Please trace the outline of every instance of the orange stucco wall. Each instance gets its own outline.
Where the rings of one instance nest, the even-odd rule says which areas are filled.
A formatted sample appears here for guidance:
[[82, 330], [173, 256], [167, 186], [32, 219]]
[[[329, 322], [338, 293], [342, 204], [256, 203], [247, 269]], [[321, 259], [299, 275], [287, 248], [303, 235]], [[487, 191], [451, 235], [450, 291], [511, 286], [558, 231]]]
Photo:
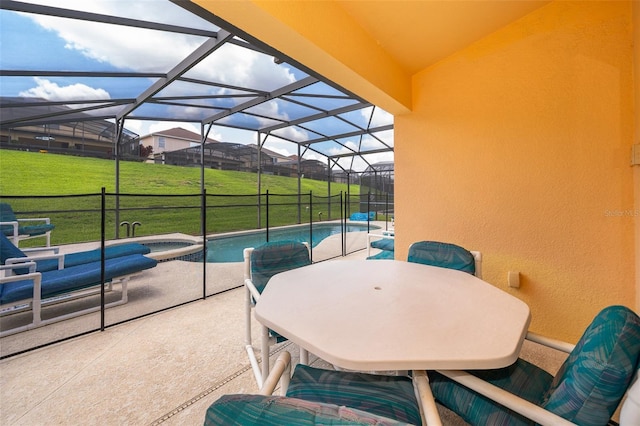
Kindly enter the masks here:
[[[629, 159], [634, 130], [633, 100], [632, 6], [630, 2], [553, 2], [413, 77], [413, 113], [396, 118], [396, 257], [405, 258], [409, 243], [419, 238], [453, 242], [484, 253], [484, 279], [524, 300], [532, 309], [532, 330], [575, 341], [598, 310], [609, 304], [635, 305], [634, 191], [633, 172]], [[507, 286], [507, 271], [521, 272], [521, 289], [512, 289]]]
[[[635, 127], [634, 142], [638, 151], [640, 151], [640, 1], [633, 1], [633, 26], [634, 64], [634, 121]], [[640, 164], [635, 164], [634, 169], [635, 207], [634, 212], [636, 213], [635, 220], [635, 252], [636, 264], [635, 268], [636, 272], [636, 311], [640, 311]]]

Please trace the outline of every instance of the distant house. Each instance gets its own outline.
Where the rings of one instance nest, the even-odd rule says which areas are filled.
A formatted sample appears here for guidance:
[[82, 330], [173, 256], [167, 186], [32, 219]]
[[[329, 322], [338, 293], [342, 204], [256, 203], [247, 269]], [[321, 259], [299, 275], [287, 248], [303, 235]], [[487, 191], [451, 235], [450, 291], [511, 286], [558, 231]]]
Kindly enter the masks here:
[[[200, 146], [201, 142], [201, 138], [200, 134], [178, 127], [151, 133], [140, 138], [140, 144], [144, 146], [149, 146], [153, 147], [152, 156], [155, 162], [163, 163], [164, 153], [181, 150], [193, 147]], [[215, 140], [208, 138], [207, 143], [217, 142]]]
[[[3, 125], [0, 129], [0, 148], [39, 152], [48, 152], [110, 159], [114, 158], [117, 131], [114, 123], [108, 120], [93, 119], [90, 114], [80, 111], [76, 112], [71, 108], [65, 105], [37, 105], [46, 100], [39, 98], [15, 97], [0, 97], [0, 104], [2, 104], [2, 120], [9, 122], [29, 116], [38, 117], [49, 114], [53, 116], [73, 113], [74, 121], [65, 121], [57, 122], [53, 119], [48, 123], [43, 123], [36, 120], [32, 123], [14, 127], [10, 125]], [[121, 136], [119, 153], [120, 158], [131, 159], [139, 159], [139, 136], [134, 132], [124, 129]]]

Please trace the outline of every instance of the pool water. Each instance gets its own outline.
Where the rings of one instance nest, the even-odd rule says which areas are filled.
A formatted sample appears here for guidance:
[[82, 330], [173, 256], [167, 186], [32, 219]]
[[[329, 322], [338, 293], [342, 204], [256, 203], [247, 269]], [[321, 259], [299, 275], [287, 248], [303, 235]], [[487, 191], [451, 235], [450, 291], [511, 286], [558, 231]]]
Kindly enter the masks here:
[[[207, 262], [243, 262], [243, 249], [249, 247], [256, 247], [266, 242], [266, 231], [262, 230], [250, 233], [221, 237], [215, 237], [208, 240], [207, 258]], [[305, 225], [293, 227], [269, 229], [269, 241], [291, 240], [301, 242], [308, 242], [313, 247], [317, 246], [321, 241], [331, 235], [339, 234], [343, 231], [341, 224], [324, 223], [313, 225], [313, 238], [311, 242], [309, 240], [309, 226]], [[346, 232], [367, 232], [367, 225], [364, 224], [346, 224]], [[370, 225], [370, 229], [378, 229], [378, 226]]]

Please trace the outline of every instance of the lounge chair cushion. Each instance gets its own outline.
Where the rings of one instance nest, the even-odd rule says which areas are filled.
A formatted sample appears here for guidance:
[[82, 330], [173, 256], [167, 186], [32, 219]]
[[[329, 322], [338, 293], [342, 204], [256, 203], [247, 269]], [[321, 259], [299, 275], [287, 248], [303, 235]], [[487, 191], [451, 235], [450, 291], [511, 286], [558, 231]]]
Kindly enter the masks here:
[[287, 392], [287, 396], [316, 402], [346, 406], [402, 422], [413, 424], [421, 424], [420, 410], [416, 399], [412, 380], [407, 377], [368, 374], [364, 373], [327, 370], [314, 368], [306, 365], [297, 364]]
[[[468, 389], [445, 377], [436, 372], [429, 372], [429, 380], [434, 396], [438, 402], [458, 414], [462, 419], [471, 424], [520, 426], [521, 425], [534, 425], [535, 423], [516, 413], [503, 407], [489, 399]], [[554, 378], [551, 374], [522, 359], [518, 359], [515, 363], [508, 367], [494, 370], [473, 371], [469, 372], [509, 392], [517, 395], [537, 405], [541, 405], [546, 391]]]
[[[101, 262], [92, 262], [58, 270], [43, 272], [41, 284], [41, 298], [43, 299], [97, 285], [101, 283]], [[155, 267], [158, 261], [138, 254], [105, 260], [105, 283], [115, 278], [124, 276]], [[0, 304], [6, 304], [33, 298], [33, 280], [23, 280], [0, 285]]]
[[302, 243], [293, 241], [280, 241], [276, 242], [270, 242], [257, 247], [251, 252], [251, 280], [260, 293], [263, 291], [269, 279], [275, 274], [308, 265], [311, 263], [307, 246]]
[[459, 270], [475, 275], [475, 260], [471, 252], [461, 247], [454, 244], [431, 241], [421, 241], [412, 244], [409, 248], [408, 261], [417, 263]]
[[[105, 247], [105, 259], [109, 259], [134, 254], [147, 254], [151, 251], [149, 247], [138, 243], [128, 243]], [[87, 263], [96, 262], [101, 260], [101, 249], [96, 249], [92, 250], [66, 254], [64, 257], [64, 268], [80, 265]], [[37, 271], [42, 272], [54, 270], [58, 269], [58, 263], [57, 259], [44, 259], [37, 261]]]
[[375, 218], [375, 212], [368, 212], [370, 213], [362, 212], [356, 212], [351, 214], [349, 219], [352, 221], [363, 221], [374, 220]]
[[[41, 225], [36, 225], [18, 226], [18, 235], [29, 235], [31, 236], [42, 235], [54, 229], [56, 225], [50, 224], [39, 224]], [[3, 234], [9, 236], [13, 235], [13, 227], [9, 225], [2, 225], [2, 230]]]
[[397, 425], [405, 424], [347, 407], [313, 402], [300, 399], [277, 396], [267, 396], [243, 394], [224, 395], [212, 404], [207, 410], [204, 425], [208, 426], [219, 425], [257, 426], [310, 425]]
[[[147, 254], [151, 251], [149, 247], [138, 243], [127, 243], [116, 245], [105, 247], [105, 259], [109, 259], [132, 254]], [[69, 253], [64, 256], [64, 268], [74, 266], [86, 263], [96, 262], [101, 260], [101, 249], [96, 249], [80, 252]], [[0, 262], [4, 265], [7, 259], [16, 258], [25, 258], [29, 256], [17, 247], [5, 236], [0, 233]], [[38, 272], [52, 271], [58, 269], [58, 259], [56, 258], [38, 260], [36, 268]], [[28, 273], [28, 269], [23, 268], [12, 271], [16, 274], [21, 274]]]
[[[54, 229], [54, 224], [37, 224], [33, 225], [19, 226], [18, 231], [19, 235], [42, 235]], [[14, 222], [18, 221], [10, 205], [6, 203], [0, 203], [0, 222]], [[13, 235], [13, 225], [0, 225], [0, 230], [3, 234], [8, 236]]]
[[368, 256], [367, 259], [368, 260], [391, 259], [394, 259], [395, 256], [394, 251], [382, 250], [382, 251], [376, 254], [377, 255]]
[[376, 240], [375, 240], [371, 242], [371, 247], [377, 249], [390, 251], [394, 251], [394, 239], [384, 238]]

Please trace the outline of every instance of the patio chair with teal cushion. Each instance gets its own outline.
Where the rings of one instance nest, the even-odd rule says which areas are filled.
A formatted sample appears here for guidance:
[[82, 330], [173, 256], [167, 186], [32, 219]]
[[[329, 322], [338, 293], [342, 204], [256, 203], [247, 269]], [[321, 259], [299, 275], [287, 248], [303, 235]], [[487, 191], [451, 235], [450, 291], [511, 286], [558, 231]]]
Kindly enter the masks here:
[[[217, 400], [208, 408], [204, 425], [240, 425], [244, 426], [261, 425], [315, 425], [319, 424], [336, 425], [417, 425], [424, 424], [422, 418], [424, 411], [423, 402], [428, 401], [420, 391], [429, 388], [425, 375], [413, 380], [425, 382], [415, 386], [410, 378], [320, 369], [298, 364], [290, 380], [288, 367], [290, 360], [289, 352], [284, 351], [277, 359], [273, 369], [258, 395], [241, 394], [237, 395], [226, 395]], [[282, 379], [280, 392], [283, 396], [271, 396], [277, 385], [277, 377]], [[281, 367], [284, 362], [288, 368]]]
[[246, 289], [245, 308], [245, 346], [259, 387], [261, 387], [263, 379], [269, 375], [269, 348], [272, 342], [280, 342], [286, 339], [265, 327], [261, 327], [262, 373], [259, 369], [252, 344], [251, 329], [251, 311], [271, 277], [278, 273], [309, 265], [311, 262], [307, 243], [292, 241], [279, 241], [275, 242], [269, 242], [255, 248], [244, 248], [244, 284]]
[[[58, 303], [101, 293], [102, 278], [102, 262], [98, 261], [69, 267], [62, 269], [43, 272], [35, 272], [36, 262], [31, 262], [0, 266], [0, 272], [22, 269], [25, 273], [0, 277], [0, 303], [3, 315], [8, 315], [29, 309], [32, 311], [31, 322], [0, 332], [0, 337], [82, 315], [99, 310], [100, 306], [93, 307], [55, 316], [44, 321], [41, 316], [42, 307], [49, 304]], [[106, 308], [126, 303], [128, 299], [127, 286], [130, 276], [157, 266], [157, 261], [140, 254], [132, 254], [111, 259], [107, 259], [104, 264], [104, 280], [107, 290], [111, 290], [114, 281], [118, 281], [121, 285], [121, 298], [105, 305]]]
[[482, 257], [480, 252], [468, 250], [455, 244], [432, 241], [422, 241], [413, 243], [409, 248], [407, 261], [412, 262], [458, 270], [466, 272], [481, 278], [482, 276], [481, 271]]
[[2, 234], [12, 239], [16, 247], [19, 245], [19, 241], [43, 236], [46, 240], [46, 246], [50, 247], [50, 235], [55, 226], [51, 224], [49, 218], [17, 218], [11, 206], [7, 203], [0, 203], [0, 230]]
[[520, 358], [510, 367], [494, 370], [470, 371], [470, 375], [453, 371], [429, 372], [431, 386], [436, 400], [459, 415], [467, 422], [473, 425], [487, 425], [578, 424], [584, 426], [606, 425], [616, 410], [636, 374], [640, 357], [640, 317], [624, 306], [611, 306], [602, 310], [595, 318], [574, 347], [534, 335], [529, 336], [535, 341], [570, 353], [555, 376]]
[[[0, 233], [0, 264], [7, 265], [28, 262], [36, 262], [36, 272], [45, 272], [98, 261], [101, 261], [101, 249], [82, 251], [63, 254], [59, 253], [59, 247], [53, 247], [26, 249], [21, 249], [17, 247], [5, 236]], [[147, 254], [151, 251], [149, 247], [138, 243], [124, 243], [105, 247], [105, 259], [109, 259], [134, 254]], [[14, 273], [26, 273], [27, 271], [23, 269], [16, 269]]]

